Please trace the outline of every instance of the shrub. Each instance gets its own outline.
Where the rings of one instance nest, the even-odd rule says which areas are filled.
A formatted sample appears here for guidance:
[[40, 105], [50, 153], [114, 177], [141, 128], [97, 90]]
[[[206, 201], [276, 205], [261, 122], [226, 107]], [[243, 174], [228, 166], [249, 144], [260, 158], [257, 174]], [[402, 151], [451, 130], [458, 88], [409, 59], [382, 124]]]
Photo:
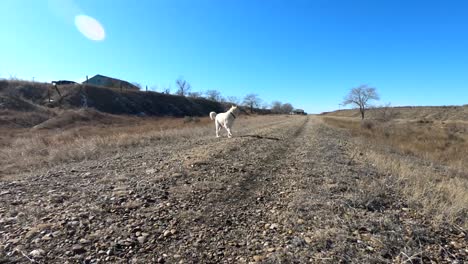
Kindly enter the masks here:
[[193, 118], [190, 116], [185, 116], [183, 120], [184, 123], [188, 123], [193, 121]]
[[361, 127], [365, 129], [372, 130], [374, 127], [375, 126], [373, 122], [369, 120], [363, 120], [361, 123]]

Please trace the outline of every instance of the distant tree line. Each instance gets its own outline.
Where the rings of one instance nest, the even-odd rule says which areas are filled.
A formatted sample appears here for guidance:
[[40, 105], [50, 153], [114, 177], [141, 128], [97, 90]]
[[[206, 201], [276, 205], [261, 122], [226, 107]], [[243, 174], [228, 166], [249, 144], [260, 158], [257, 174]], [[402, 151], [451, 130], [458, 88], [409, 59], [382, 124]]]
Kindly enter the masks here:
[[[251, 93], [246, 95], [242, 98], [235, 96], [228, 96], [224, 97], [218, 90], [211, 89], [203, 92], [197, 91], [193, 91], [191, 84], [182, 77], [179, 77], [175, 82], [176, 88], [173, 94], [176, 95], [195, 98], [203, 98], [214, 101], [222, 103], [244, 106], [248, 111], [253, 112], [257, 109], [270, 109], [272, 113], [279, 114], [288, 114], [292, 112], [295, 108], [289, 103], [283, 103], [279, 101], [273, 101], [271, 104], [261, 99], [257, 94]], [[152, 86], [150, 90], [159, 91], [165, 94], [171, 94], [171, 86], [164, 87], [160, 89], [156, 86]], [[134, 84], [141, 88], [141, 84]]]

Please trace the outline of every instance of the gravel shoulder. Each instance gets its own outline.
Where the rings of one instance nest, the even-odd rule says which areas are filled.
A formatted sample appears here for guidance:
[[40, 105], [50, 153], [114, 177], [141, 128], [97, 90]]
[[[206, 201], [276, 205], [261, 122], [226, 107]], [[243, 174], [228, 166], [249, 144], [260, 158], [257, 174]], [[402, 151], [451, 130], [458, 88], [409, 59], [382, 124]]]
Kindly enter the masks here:
[[239, 122], [233, 139], [214, 138], [214, 127], [199, 131], [194, 137], [174, 137], [169, 140], [157, 142], [150, 146], [122, 150], [118, 155], [60, 166], [0, 182], [0, 263], [163, 263], [244, 263], [253, 262], [276, 263], [396, 263], [409, 262], [461, 263], [468, 260], [468, 233], [452, 226], [434, 227], [412, 208], [408, 207], [398, 194], [398, 184], [392, 185], [371, 164], [352, 162], [351, 144], [343, 133], [323, 125], [318, 118], [311, 116], [284, 116], [276, 119], [258, 117], [256, 124]]

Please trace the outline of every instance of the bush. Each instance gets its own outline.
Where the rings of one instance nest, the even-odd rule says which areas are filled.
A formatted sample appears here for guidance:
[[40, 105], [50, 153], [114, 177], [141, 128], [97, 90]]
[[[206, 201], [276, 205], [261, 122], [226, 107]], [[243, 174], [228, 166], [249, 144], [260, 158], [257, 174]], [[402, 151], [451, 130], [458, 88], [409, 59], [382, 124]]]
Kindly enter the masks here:
[[184, 117], [184, 121], [182, 122], [187, 123], [193, 122], [197, 123], [201, 121], [200, 120], [198, 117], [186, 116]]
[[392, 120], [396, 118], [398, 114], [398, 113], [395, 108], [391, 107], [390, 103], [387, 104], [379, 107], [374, 108], [373, 110], [375, 113], [375, 119], [383, 122], [387, 122]]
[[189, 123], [193, 121], [193, 117], [189, 116], [185, 116], [183, 122], [185, 123]]
[[364, 120], [362, 121], [361, 122], [361, 128], [362, 128], [366, 129], [371, 130], [373, 129], [375, 125], [374, 122], [373, 122], [369, 120]]

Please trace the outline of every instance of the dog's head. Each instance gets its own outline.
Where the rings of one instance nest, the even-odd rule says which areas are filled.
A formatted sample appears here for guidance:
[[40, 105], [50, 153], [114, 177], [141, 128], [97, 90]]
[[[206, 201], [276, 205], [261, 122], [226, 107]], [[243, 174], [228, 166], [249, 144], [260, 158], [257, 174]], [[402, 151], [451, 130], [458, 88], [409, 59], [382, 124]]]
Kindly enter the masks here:
[[230, 111], [235, 112], [233, 113], [237, 113], [239, 110], [237, 105], [232, 105], [230, 109]]

